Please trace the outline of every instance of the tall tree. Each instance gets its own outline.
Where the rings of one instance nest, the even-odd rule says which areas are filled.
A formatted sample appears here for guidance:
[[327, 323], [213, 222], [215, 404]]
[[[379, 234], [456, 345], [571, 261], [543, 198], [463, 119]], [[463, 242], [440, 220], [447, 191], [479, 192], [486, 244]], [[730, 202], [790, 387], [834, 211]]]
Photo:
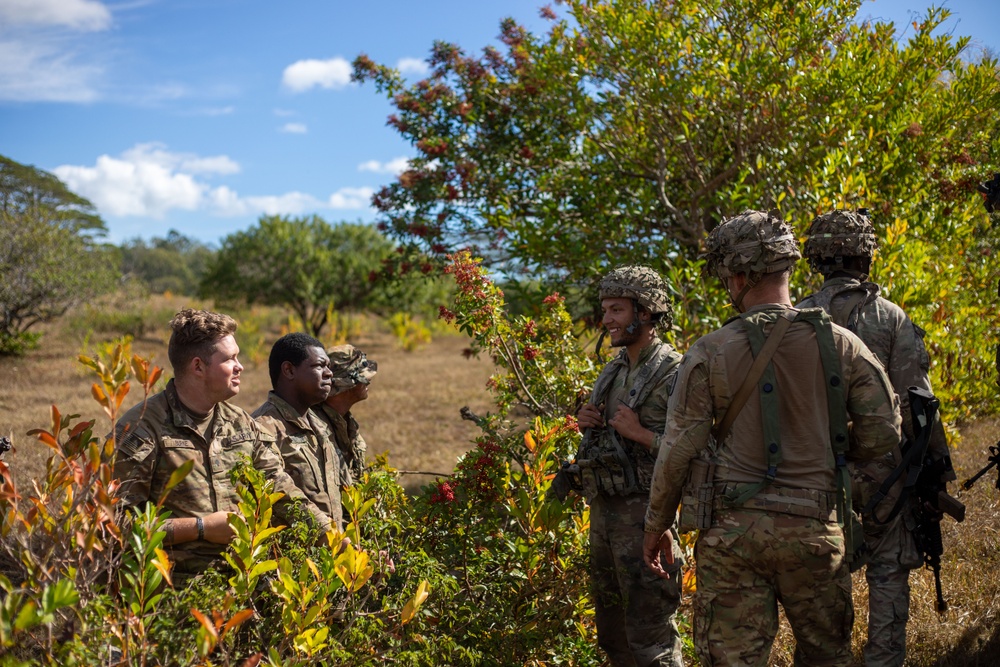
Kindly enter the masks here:
[[153, 292], [160, 293], [167, 291], [182, 294], [196, 294], [201, 278], [215, 253], [211, 248], [174, 230], [170, 230], [165, 238], [155, 237], [147, 241], [137, 238], [123, 243], [121, 247], [123, 272], [136, 277], [143, 281]]
[[0, 354], [21, 352], [37, 339], [29, 331], [32, 327], [60, 316], [72, 306], [110, 289], [118, 275], [109, 249], [97, 242], [106, 232], [104, 224], [89, 201], [70, 192], [58, 178], [46, 172], [0, 155]]
[[371, 275], [393, 251], [394, 245], [372, 226], [359, 223], [342, 223], [331, 225], [319, 217], [295, 218], [265, 215], [253, 228], [227, 236], [202, 281], [202, 291], [207, 296], [263, 304], [287, 306], [293, 310], [315, 336], [326, 326], [330, 306], [340, 309], [356, 309], [366, 306], [373, 290]]
[[[504, 51], [491, 48], [472, 58], [453, 45], [436, 42], [429, 57], [430, 77], [410, 86], [396, 72], [361, 55], [354, 63], [355, 80], [373, 82], [397, 107], [388, 124], [418, 149], [407, 170], [373, 197], [383, 228], [415, 254], [439, 256], [468, 246], [509, 276], [525, 270], [550, 282], [592, 283], [611, 266], [631, 260], [654, 265], [670, 277], [681, 292], [679, 322], [686, 338], [696, 337], [718, 321], [717, 303], [706, 302], [696, 257], [703, 235], [724, 217], [748, 208], [776, 208], [802, 232], [813, 216], [835, 207], [869, 207], [882, 237], [883, 252], [876, 264], [881, 282], [929, 328], [931, 345], [954, 365], [938, 369], [952, 381], [986, 373], [984, 350], [970, 348], [1000, 323], [990, 290], [995, 269], [989, 261], [992, 234], [975, 193], [975, 183], [997, 167], [1000, 147], [1000, 89], [995, 58], [968, 53], [968, 39], [937, 34], [948, 10], [934, 9], [912, 24], [911, 37], [901, 42], [893, 24], [856, 22], [860, 0], [675, 0], [671, 2], [567, 0], [565, 20], [555, 20], [547, 36], [533, 36], [510, 20], [500, 26]], [[971, 411], [996, 391], [985, 386], [955, 399]]]

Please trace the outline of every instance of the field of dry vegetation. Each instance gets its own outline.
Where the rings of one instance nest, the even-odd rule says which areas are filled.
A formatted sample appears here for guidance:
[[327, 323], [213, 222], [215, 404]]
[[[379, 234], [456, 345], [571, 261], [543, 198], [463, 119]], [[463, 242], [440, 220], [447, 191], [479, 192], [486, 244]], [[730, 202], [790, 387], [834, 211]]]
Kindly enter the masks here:
[[[391, 466], [404, 471], [419, 471], [447, 475], [479, 429], [458, 416], [463, 405], [482, 415], [492, 405], [485, 384], [494, 367], [488, 359], [466, 358], [467, 338], [454, 333], [436, 334], [431, 343], [413, 352], [404, 352], [391, 334], [374, 318], [364, 317], [359, 334], [352, 341], [380, 363], [370, 399], [354, 409], [372, 454], [388, 452]], [[967, 520], [960, 525], [945, 517], [943, 573], [944, 592], [951, 608], [943, 615], [936, 614], [933, 578], [929, 570], [914, 571], [907, 664], [943, 667], [996, 664], [1000, 655], [1000, 492], [995, 486], [997, 474], [991, 473], [970, 491], [957, 494], [968, 507]], [[58, 323], [46, 329], [41, 349], [21, 358], [0, 358], [0, 435], [10, 436], [16, 449], [5, 456], [22, 488], [43, 471], [49, 450], [25, 434], [29, 429], [48, 426], [52, 404], [64, 414], [78, 414], [98, 419], [97, 434], [106, 431], [103, 414], [90, 395], [91, 378], [75, 360], [84, 351], [84, 334]], [[963, 426], [954, 439], [953, 461], [960, 481], [968, 478], [984, 464], [986, 449], [1000, 438], [1000, 420], [994, 419]], [[282, 331], [277, 323], [264, 333], [263, 361], [243, 360], [245, 367], [241, 392], [233, 402], [250, 411], [264, 400], [269, 387], [265, 352]], [[157, 299], [158, 324], [132, 343], [135, 353], [153, 357], [156, 365], [166, 366], [167, 320], [173, 311], [189, 303], [181, 299]], [[856, 656], [865, 640], [867, 588], [862, 574], [855, 575], [855, 601], [858, 612], [855, 630]], [[785, 622], [771, 659], [773, 664], [792, 664], [793, 640]], [[400, 481], [414, 491], [434, 477], [407, 473]], [[90, 348], [101, 338], [92, 337]]]

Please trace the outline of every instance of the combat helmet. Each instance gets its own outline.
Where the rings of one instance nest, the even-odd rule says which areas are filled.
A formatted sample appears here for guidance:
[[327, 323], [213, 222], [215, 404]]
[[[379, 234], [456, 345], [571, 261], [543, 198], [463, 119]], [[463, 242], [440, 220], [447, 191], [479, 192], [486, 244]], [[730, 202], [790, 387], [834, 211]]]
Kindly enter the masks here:
[[377, 362], [368, 359], [364, 352], [349, 344], [345, 344], [332, 347], [326, 352], [329, 358], [329, 367], [333, 374], [332, 382], [333, 386], [331, 394], [335, 395], [351, 388], [359, 384], [369, 384], [377, 371]]
[[668, 285], [656, 271], [649, 267], [637, 265], [627, 265], [616, 268], [605, 276], [599, 283], [599, 298], [630, 298], [648, 310], [655, 316], [660, 314], [659, 322], [669, 329], [673, 319], [673, 310]]
[[804, 254], [813, 270], [826, 274], [838, 269], [843, 269], [843, 259], [849, 257], [872, 258], [878, 246], [874, 228], [864, 208], [857, 211], [835, 210], [816, 217], [810, 225], [803, 250]]
[[747, 210], [723, 222], [710, 232], [705, 242], [706, 252], [700, 256], [706, 261], [705, 272], [723, 279], [742, 273], [747, 276], [747, 284], [733, 300], [734, 305], [740, 310], [743, 297], [764, 275], [788, 270], [801, 256], [792, 228], [774, 212]]

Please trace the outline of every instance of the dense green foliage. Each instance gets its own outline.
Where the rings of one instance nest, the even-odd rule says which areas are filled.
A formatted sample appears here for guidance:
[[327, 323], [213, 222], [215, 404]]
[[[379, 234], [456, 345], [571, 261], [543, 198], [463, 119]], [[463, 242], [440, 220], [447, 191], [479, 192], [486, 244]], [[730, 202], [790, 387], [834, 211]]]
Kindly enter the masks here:
[[63, 183], [51, 174], [0, 156], [0, 354], [20, 354], [37, 343], [38, 337], [30, 328], [60, 316], [73, 306], [110, 289], [118, 275], [109, 250], [97, 242], [106, 230], [90, 202], [70, 192]]
[[[1000, 89], [995, 58], [970, 54], [967, 39], [939, 33], [948, 11], [936, 8], [914, 23], [903, 41], [892, 24], [855, 23], [861, 0], [679, 0], [672, 2], [570, 0], [546, 36], [535, 36], [508, 20], [500, 28], [504, 51], [488, 47], [481, 56], [469, 56], [454, 45], [436, 42], [428, 59], [430, 77], [409, 86], [398, 73], [361, 55], [355, 62], [355, 80], [372, 82], [397, 107], [388, 124], [418, 150], [408, 169], [373, 197], [384, 229], [420, 261], [467, 247], [510, 277], [526, 272], [551, 284], [590, 285], [610, 267], [630, 260], [652, 265], [671, 278], [680, 293], [682, 344], [713, 328], [725, 313], [716, 288], [699, 278], [698, 249], [704, 234], [724, 217], [748, 208], [777, 208], [803, 234], [812, 217], [836, 207], [868, 207], [883, 245], [874, 276], [924, 329], [936, 360], [935, 379], [950, 418], [972, 418], [996, 403], [988, 343], [1000, 322], [994, 302], [993, 234], [974, 187], [998, 165]], [[802, 297], [819, 284], [802, 267], [793, 282]]]
[[139, 238], [124, 242], [121, 246], [122, 272], [140, 280], [154, 293], [172, 292], [176, 294], [192, 295], [197, 293], [201, 278], [214, 256], [214, 251], [209, 247], [174, 230], [170, 230], [164, 238], [154, 237], [147, 241]]

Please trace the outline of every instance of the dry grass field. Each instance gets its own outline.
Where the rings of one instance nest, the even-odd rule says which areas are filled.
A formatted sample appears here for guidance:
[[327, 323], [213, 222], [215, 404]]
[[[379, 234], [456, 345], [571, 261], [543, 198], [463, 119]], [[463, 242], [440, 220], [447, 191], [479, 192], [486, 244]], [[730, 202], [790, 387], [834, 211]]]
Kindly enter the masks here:
[[[368, 400], [357, 405], [353, 411], [360, 424], [371, 456], [388, 451], [391, 466], [404, 471], [425, 471], [450, 474], [457, 457], [466, 451], [479, 430], [471, 422], [460, 420], [459, 409], [467, 405], [477, 414], [488, 412], [491, 402], [485, 384], [493, 368], [489, 359], [466, 359], [462, 352], [469, 342], [459, 334], [436, 335], [428, 345], [413, 352], [404, 352], [395, 340], [374, 318], [364, 318], [361, 335], [352, 341], [380, 365]], [[25, 433], [32, 428], [49, 427], [51, 406], [56, 405], [62, 414], [76, 414], [99, 421], [94, 431], [100, 434], [110, 431], [110, 423], [90, 394], [92, 375], [76, 360], [84, 340], [58, 323], [46, 329], [41, 348], [22, 358], [0, 358], [0, 435], [9, 435], [16, 449], [4, 457], [12, 467], [20, 486], [42, 473], [50, 450]], [[267, 332], [263, 362], [255, 363], [241, 355], [244, 367], [241, 393], [231, 402], [251, 412], [262, 403], [270, 388], [265, 353], [281, 333], [277, 328]], [[133, 342], [133, 352], [153, 359], [169, 375], [166, 347], [168, 314], [158, 329]], [[409, 490], [433, 480], [433, 476], [405, 474], [400, 480]], [[188, 305], [181, 299], [167, 301], [165, 312]], [[141, 399], [140, 394], [125, 399], [126, 408]]]
[[[459, 417], [459, 409], [467, 404], [476, 413], [488, 412], [491, 402], [485, 383], [493, 368], [488, 359], [466, 359], [462, 353], [468, 341], [461, 335], [436, 335], [431, 344], [412, 353], [402, 351], [393, 336], [373, 319], [366, 319], [360, 334], [352, 341], [380, 363], [369, 400], [354, 409], [372, 453], [389, 452], [391, 465], [401, 470], [449, 473], [457, 457], [467, 450], [478, 429]], [[933, 578], [929, 570], [917, 570], [911, 575], [912, 596], [907, 665], [942, 667], [993, 665], [1000, 661], [1000, 493], [995, 487], [996, 473], [992, 471], [971, 490], [958, 495], [969, 508], [963, 525], [945, 518], [944, 537], [943, 586], [950, 608], [943, 616], [936, 613]], [[0, 434], [11, 436], [17, 450], [7, 455], [19, 485], [25, 485], [42, 471], [49, 450], [24, 433], [31, 428], [48, 427], [50, 406], [55, 404], [65, 414], [75, 413], [98, 419], [97, 433], [104, 433], [111, 427], [90, 395], [91, 378], [75, 360], [81, 349], [83, 338], [59, 324], [48, 328], [40, 349], [21, 359], [0, 358]], [[984, 465], [987, 447], [1000, 439], [1000, 420], [987, 420], [960, 428], [953, 457], [960, 482]], [[233, 402], [250, 411], [262, 402], [269, 388], [266, 364], [246, 361], [242, 390]], [[153, 357], [158, 365], [166, 366], [166, 315], [159, 327], [134, 342], [135, 353]], [[856, 628], [854, 642], [857, 656], [865, 640], [867, 589], [862, 573], [855, 575]], [[770, 662], [776, 665], [791, 665], [793, 641], [785, 623]], [[433, 476], [405, 474], [400, 481], [411, 490], [432, 480]], [[185, 305], [181, 299], [156, 304], [165, 313]], [[266, 348], [281, 334], [276, 325], [265, 332]], [[125, 401], [130, 406], [138, 397]]]

